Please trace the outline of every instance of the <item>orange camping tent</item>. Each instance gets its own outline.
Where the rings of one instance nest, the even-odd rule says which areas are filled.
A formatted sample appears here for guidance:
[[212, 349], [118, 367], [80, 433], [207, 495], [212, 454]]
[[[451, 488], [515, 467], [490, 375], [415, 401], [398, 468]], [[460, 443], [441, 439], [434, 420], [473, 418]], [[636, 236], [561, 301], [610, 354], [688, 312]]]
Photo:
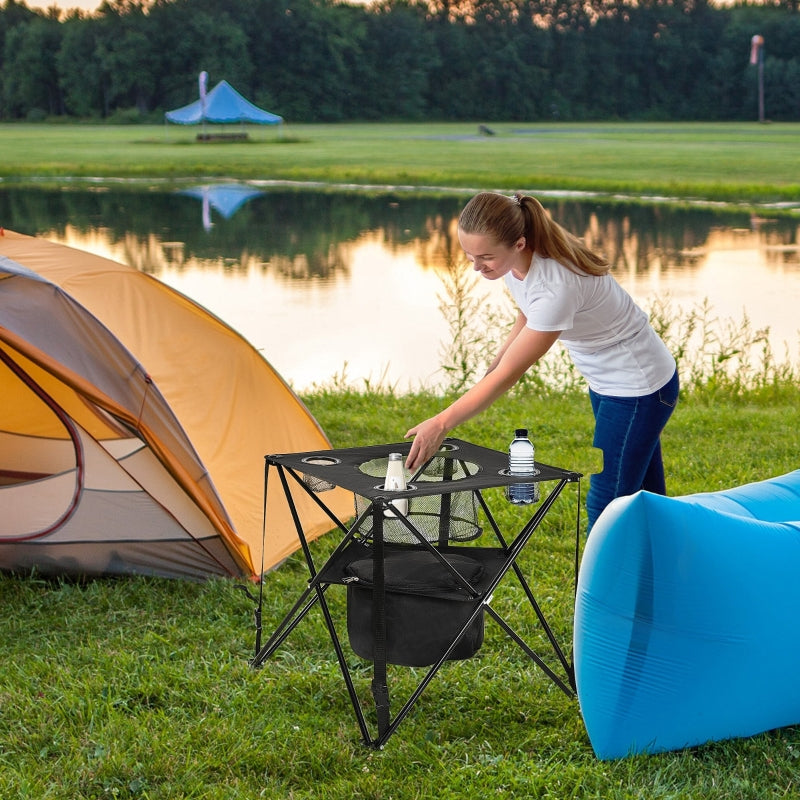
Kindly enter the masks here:
[[[268, 529], [263, 531], [264, 455], [330, 448], [329, 441], [305, 406], [257, 350], [218, 318], [153, 277], [107, 259], [47, 241], [6, 231], [0, 239], [0, 496], [0, 569], [93, 575], [135, 573], [200, 579], [212, 575], [257, 576], [278, 564], [299, 546], [290, 513], [280, 486], [269, 485]], [[334, 526], [327, 516], [302, 492], [295, 497], [306, 534], [313, 540]], [[353, 508], [353, 495], [336, 488], [325, 503], [344, 519]]]

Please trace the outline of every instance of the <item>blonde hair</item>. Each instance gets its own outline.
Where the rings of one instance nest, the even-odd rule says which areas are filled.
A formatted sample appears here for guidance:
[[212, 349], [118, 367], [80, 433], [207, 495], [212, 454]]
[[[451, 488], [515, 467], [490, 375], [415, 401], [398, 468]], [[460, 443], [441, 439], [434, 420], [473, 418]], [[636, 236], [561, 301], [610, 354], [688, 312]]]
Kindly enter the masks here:
[[528, 247], [541, 257], [553, 259], [572, 271], [593, 276], [604, 276], [611, 268], [610, 264], [584, 245], [582, 241], [553, 220], [550, 215], [536, 198], [518, 192], [512, 197], [492, 192], [481, 192], [473, 197], [462, 210], [458, 224], [465, 233], [490, 236], [499, 243], [510, 247], [524, 235]]

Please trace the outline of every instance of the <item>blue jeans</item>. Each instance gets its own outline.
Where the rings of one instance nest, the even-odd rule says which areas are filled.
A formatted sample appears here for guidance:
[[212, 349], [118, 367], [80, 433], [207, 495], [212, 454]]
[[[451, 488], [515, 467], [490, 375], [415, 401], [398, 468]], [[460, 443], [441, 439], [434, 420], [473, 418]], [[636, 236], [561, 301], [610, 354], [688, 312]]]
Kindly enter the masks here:
[[623, 397], [600, 395], [590, 390], [590, 397], [595, 420], [594, 446], [603, 452], [603, 469], [601, 473], [591, 475], [586, 501], [589, 532], [602, 511], [613, 499], [643, 490], [666, 495], [666, 488], [660, 440], [661, 433], [676, 405], [679, 392], [679, 380], [677, 369], [670, 381], [654, 393], [639, 397]]

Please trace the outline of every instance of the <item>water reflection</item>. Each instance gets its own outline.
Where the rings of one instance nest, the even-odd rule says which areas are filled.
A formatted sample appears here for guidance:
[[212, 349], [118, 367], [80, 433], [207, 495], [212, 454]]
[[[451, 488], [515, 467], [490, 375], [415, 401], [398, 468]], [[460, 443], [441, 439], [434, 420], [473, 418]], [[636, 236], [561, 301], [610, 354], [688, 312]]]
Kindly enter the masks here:
[[213, 225], [211, 212], [212, 208], [226, 220], [230, 219], [245, 203], [255, 197], [262, 195], [263, 191], [241, 184], [218, 184], [197, 186], [178, 192], [182, 195], [196, 198], [201, 201], [201, 217], [204, 230], [209, 231]]
[[[152, 274], [201, 303], [245, 335], [295, 387], [301, 390], [343, 372], [349, 381], [387, 382], [402, 388], [439, 382], [442, 344], [450, 336], [440, 310], [443, 270], [464, 260], [455, 235], [455, 219], [468, 195], [410, 195], [388, 192], [315, 191], [228, 184], [217, 198], [211, 185], [180, 190], [95, 187], [91, 190], [0, 187], [0, 226], [48, 238], [108, 256]], [[800, 225], [796, 218], [761, 219], [739, 211], [542, 198], [555, 218], [611, 257], [618, 280], [646, 307], [667, 295], [678, 312], [708, 299], [719, 318], [739, 320], [745, 312], [754, 328], [770, 327], [774, 350], [781, 357], [787, 342], [795, 359], [798, 339], [795, 309], [800, 301]], [[476, 279], [476, 290], [491, 304], [506, 304], [501, 286]]]

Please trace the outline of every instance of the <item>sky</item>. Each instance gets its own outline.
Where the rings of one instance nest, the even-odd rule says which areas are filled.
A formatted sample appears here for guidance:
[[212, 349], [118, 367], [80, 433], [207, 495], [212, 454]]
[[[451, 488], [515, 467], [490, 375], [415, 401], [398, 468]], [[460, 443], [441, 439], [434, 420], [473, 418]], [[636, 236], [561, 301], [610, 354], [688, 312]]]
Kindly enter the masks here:
[[45, 9], [52, 7], [54, 5], [64, 11], [75, 9], [79, 9], [90, 12], [95, 11], [101, 4], [103, 0], [24, 0], [25, 4], [30, 8]]
[[[35, 8], [46, 9], [55, 5], [59, 8], [65, 11], [77, 8], [85, 11], [94, 12], [101, 4], [103, 0], [24, 0], [26, 5], [31, 8]], [[717, 4], [725, 4], [733, 0], [717, 0]]]
[[91, 12], [95, 11], [100, 5], [103, 0], [24, 0], [25, 4], [30, 8], [46, 9], [54, 5], [63, 10], [78, 9]]

